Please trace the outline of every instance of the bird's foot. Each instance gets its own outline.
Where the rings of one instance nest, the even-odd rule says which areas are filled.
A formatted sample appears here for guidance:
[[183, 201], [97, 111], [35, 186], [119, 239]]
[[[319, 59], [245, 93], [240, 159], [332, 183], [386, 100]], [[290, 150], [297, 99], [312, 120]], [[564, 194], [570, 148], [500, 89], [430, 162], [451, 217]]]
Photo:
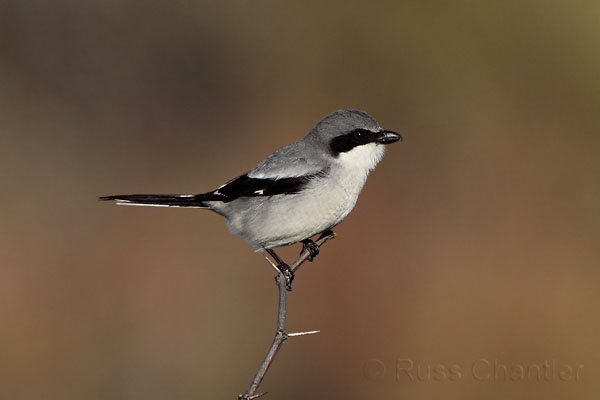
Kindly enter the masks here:
[[315, 257], [319, 254], [320, 250], [318, 245], [313, 241], [310, 239], [306, 239], [301, 241], [303, 243], [303, 247], [300, 253], [301, 254], [305, 251], [309, 251], [309, 255], [307, 259], [311, 262], [313, 261]]
[[280, 276], [284, 276], [286, 288], [289, 291], [293, 290], [291, 285], [295, 275], [294, 272], [289, 265], [288, 265], [277, 255], [273, 249], [266, 249], [267, 252], [274, 258], [277, 263], [276, 267], [274, 264], [273, 264], [280, 272], [275, 278], [276, 283], [279, 285]]
[[295, 276], [295, 274], [291, 267], [282, 261], [281, 260], [277, 266], [280, 272], [275, 278], [276, 283], [279, 284], [279, 280], [282, 276], [285, 280], [286, 290], [288, 291], [292, 291], [292, 282]]

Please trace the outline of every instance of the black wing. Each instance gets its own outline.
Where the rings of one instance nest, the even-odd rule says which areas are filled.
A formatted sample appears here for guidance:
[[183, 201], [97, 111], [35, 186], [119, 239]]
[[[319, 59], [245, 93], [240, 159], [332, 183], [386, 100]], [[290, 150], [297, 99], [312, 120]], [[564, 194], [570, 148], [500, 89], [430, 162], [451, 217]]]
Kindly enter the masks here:
[[284, 194], [290, 194], [299, 193], [307, 184], [312, 179], [325, 174], [321, 171], [313, 174], [297, 177], [276, 179], [266, 178], [252, 178], [245, 174], [227, 183], [215, 191], [199, 195], [202, 201], [219, 201], [228, 202], [243, 197], [260, 197]]

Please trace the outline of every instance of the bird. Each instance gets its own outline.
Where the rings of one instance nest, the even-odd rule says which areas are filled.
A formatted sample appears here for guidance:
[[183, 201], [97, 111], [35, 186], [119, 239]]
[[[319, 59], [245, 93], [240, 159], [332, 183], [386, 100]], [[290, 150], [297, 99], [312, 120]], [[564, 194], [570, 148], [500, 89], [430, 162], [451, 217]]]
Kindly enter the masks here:
[[318, 254], [318, 247], [310, 238], [318, 234], [324, 236], [332, 233], [332, 229], [345, 219], [354, 207], [369, 174], [383, 157], [386, 146], [403, 139], [399, 133], [381, 128], [375, 119], [365, 111], [353, 109], [340, 109], [325, 116], [301, 139], [272, 153], [250, 170], [211, 191], [199, 194], [134, 194], [102, 196], [99, 200], [114, 201], [119, 205], [197, 208], [209, 209], [226, 218], [229, 230], [247, 241], [256, 251], [265, 250], [276, 260], [278, 269], [285, 275], [287, 289], [291, 291], [291, 283], [294, 277], [293, 270], [275, 253], [274, 248], [301, 242], [308, 248], [312, 255]]

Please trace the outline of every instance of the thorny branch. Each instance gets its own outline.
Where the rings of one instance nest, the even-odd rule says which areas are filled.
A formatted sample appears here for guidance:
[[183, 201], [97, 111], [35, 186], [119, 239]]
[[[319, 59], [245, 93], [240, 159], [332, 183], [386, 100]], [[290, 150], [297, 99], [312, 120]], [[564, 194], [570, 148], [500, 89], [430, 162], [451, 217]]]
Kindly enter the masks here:
[[[274, 359], [282, 344], [290, 337], [299, 336], [317, 333], [320, 331], [301, 332], [295, 333], [287, 333], [286, 329], [287, 297], [286, 281], [282, 272], [278, 271], [278, 275], [276, 280], [279, 292], [278, 305], [277, 328], [273, 341], [262, 363], [260, 364], [256, 374], [244, 394], [238, 395], [238, 400], [251, 400], [256, 399], [266, 394], [266, 392], [255, 394], [268, 369]], [[289, 267], [295, 272], [311, 255], [309, 249], [305, 247], [295, 262]], [[332, 232], [319, 238], [315, 243], [320, 248], [326, 241], [334, 238], [335, 234]], [[267, 258], [267, 259], [275, 269], [277, 267]]]

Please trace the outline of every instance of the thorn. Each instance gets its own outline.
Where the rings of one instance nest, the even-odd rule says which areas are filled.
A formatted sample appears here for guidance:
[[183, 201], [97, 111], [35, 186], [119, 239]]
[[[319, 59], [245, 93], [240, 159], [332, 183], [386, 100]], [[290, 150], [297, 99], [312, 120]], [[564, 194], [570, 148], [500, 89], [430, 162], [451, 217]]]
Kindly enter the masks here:
[[314, 331], [300, 332], [292, 333], [288, 333], [287, 336], [290, 337], [300, 336], [307, 335], [315, 334], [320, 332], [320, 330], [316, 330]]
[[263, 396], [267, 394], [269, 392], [263, 392], [247, 397], [241, 397], [241, 399], [251, 400], [256, 399]]
[[263, 255], [264, 257], [275, 270], [278, 274], [281, 273], [281, 272], [277, 266], [265, 255]]

